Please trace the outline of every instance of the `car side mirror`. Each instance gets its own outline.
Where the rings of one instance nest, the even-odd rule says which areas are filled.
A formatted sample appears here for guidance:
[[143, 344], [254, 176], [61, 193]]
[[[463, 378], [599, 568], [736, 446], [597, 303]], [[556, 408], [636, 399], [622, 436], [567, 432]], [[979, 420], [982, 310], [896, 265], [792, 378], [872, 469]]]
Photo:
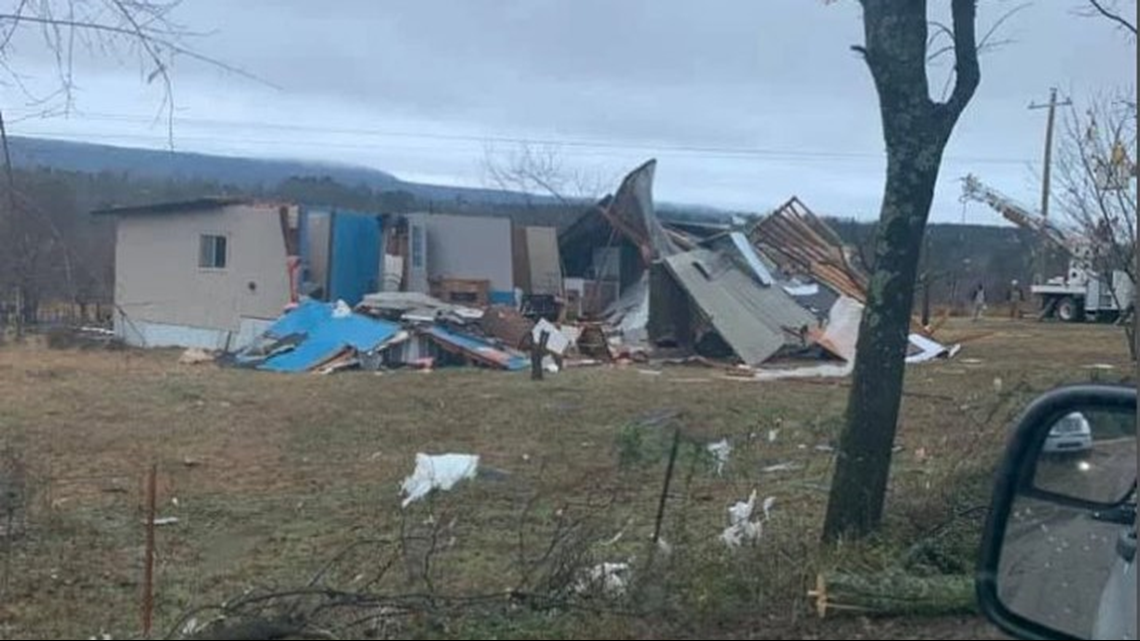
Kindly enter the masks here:
[[989, 619], [1017, 639], [1136, 639], [1136, 577], [1135, 572], [1137, 449], [1135, 388], [1094, 385], [1060, 388], [1037, 399], [1019, 419], [998, 474], [981, 551], [977, 580], [978, 602]]

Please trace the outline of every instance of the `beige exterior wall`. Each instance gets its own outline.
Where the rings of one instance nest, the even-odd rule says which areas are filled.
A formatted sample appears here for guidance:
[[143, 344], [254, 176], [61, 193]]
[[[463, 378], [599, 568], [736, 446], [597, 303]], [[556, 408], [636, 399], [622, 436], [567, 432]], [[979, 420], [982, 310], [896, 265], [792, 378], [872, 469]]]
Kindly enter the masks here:
[[440, 214], [410, 214], [408, 218], [411, 225], [422, 225], [427, 232], [427, 277], [433, 278], [487, 279], [493, 291], [512, 291], [514, 286], [514, 276], [511, 221], [507, 218], [498, 218]]
[[[148, 323], [237, 332], [243, 318], [276, 319], [290, 298], [286, 250], [277, 206], [239, 205], [197, 212], [125, 215], [117, 221], [115, 301], [126, 317], [125, 323]], [[199, 268], [200, 235], [221, 235], [227, 238], [226, 266], [222, 269]]]

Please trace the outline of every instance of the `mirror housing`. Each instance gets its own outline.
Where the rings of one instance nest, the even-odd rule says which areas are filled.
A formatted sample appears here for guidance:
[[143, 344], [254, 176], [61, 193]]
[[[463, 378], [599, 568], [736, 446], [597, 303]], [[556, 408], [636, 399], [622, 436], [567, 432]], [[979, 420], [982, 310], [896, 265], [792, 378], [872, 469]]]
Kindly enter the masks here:
[[[1135, 510], [1129, 507], [1127, 499], [1135, 490], [1135, 444], [1136, 389], [1131, 387], [1100, 385], [1082, 385], [1056, 389], [1035, 400], [1022, 414], [1012, 435], [999, 469], [982, 544], [976, 581], [978, 602], [984, 614], [1005, 632], [1022, 639], [1081, 639], [1071, 633], [1058, 630], [1033, 617], [1013, 611], [1002, 599], [999, 582], [1004, 548], [1008, 542], [1007, 531], [1013, 519], [1017, 501], [1026, 499], [1074, 511], [1088, 512], [1090, 518], [1116, 523], [1122, 528], [1135, 524]], [[1133, 447], [1130, 463], [1131, 477], [1128, 481], [1129, 492], [1121, 499], [1117, 493], [1095, 496], [1077, 491], [1064, 492], [1062, 484], [1043, 484], [1038, 477], [1039, 456], [1051, 456], [1058, 452], [1046, 442], [1057, 437], [1056, 428], [1060, 421], [1082, 412], [1087, 415], [1090, 409], [1130, 416]], [[1083, 426], [1069, 426], [1071, 434], [1084, 434]]]

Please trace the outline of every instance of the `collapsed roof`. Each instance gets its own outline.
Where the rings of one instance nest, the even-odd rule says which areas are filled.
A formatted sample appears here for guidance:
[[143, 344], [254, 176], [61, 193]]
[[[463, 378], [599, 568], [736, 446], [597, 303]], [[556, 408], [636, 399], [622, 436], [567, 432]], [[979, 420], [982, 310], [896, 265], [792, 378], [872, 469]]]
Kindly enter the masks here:
[[775, 262], [780, 270], [790, 276], [807, 275], [822, 283], [837, 293], [865, 303], [868, 277], [850, 258], [848, 250], [837, 234], [796, 197], [791, 199], [753, 227], [749, 234], [750, 241], [765, 255]]
[[[650, 332], [659, 339], [669, 336], [681, 343], [694, 342], [696, 320], [706, 321], [738, 358], [746, 365], [758, 365], [774, 356], [786, 347], [801, 346], [808, 330], [818, 323], [816, 317], [798, 303], [781, 287], [773, 283], [763, 284], [729, 252], [699, 249], [663, 258], [662, 263], [669, 277], [668, 281], [660, 277], [653, 279], [650, 297]], [[678, 297], [670, 281], [684, 293], [686, 297]], [[700, 319], [693, 319], [694, 308], [699, 311]]]

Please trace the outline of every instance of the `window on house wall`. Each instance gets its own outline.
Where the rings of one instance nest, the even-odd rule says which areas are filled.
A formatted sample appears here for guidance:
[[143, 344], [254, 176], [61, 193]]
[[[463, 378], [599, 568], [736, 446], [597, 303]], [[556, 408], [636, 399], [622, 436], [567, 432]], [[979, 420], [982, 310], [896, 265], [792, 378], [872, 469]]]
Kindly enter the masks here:
[[227, 240], [225, 236], [215, 235], [200, 235], [199, 268], [216, 269], [225, 269], [227, 262]]
[[424, 263], [424, 231], [423, 227], [414, 224], [411, 229], [411, 243], [412, 265], [416, 268], [422, 268]]

